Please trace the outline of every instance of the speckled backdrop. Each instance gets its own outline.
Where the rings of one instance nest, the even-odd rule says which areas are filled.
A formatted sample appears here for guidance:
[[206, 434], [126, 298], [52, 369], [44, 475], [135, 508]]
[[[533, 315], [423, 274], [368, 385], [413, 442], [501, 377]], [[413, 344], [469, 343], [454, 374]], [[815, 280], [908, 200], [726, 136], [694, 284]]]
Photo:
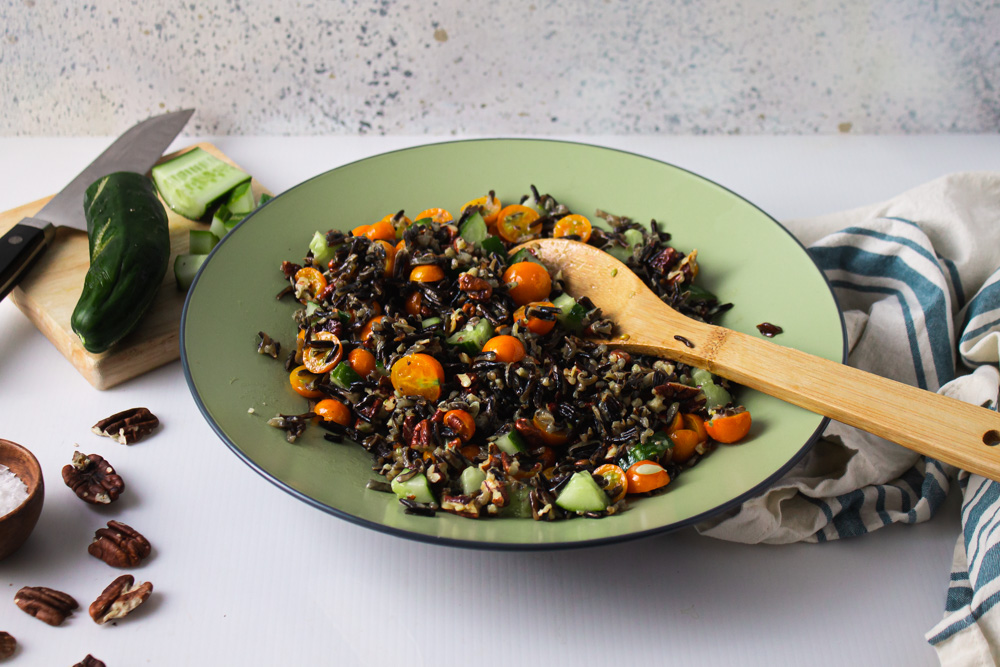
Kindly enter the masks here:
[[199, 110], [188, 131], [203, 134], [390, 134], [837, 133], [997, 132], [1000, 128], [1000, 2], [981, 0], [779, 0], [775, 2], [692, 0], [377, 1], [299, 2], [220, 0], [55, 2], [47, 0], [0, 0], [0, 135], [111, 134], [154, 112], [193, 105]]

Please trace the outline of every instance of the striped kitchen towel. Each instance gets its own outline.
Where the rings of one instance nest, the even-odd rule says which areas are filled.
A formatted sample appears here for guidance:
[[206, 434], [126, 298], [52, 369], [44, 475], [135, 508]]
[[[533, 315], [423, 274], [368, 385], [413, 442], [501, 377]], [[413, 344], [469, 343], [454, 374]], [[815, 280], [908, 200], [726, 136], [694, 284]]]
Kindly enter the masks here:
[[[884, 203], [819, 218], [789, 222], [785, 225], [803, 242], [831, 284], [845, 316], [850, 365], [996, 410], [1000, 373], [1000, 172], [955, 174], [921, 186]], [[832, 421], [821, 439], [791, 471], [764, 494], [697, 527], [707, 536], [748, 543], [816, 542], [861, 535], [893, 523], [916, 523], [927, 520], [940, 508], [954, 480], [963, 492], [962, 532], [957, 541], [943, 620], [926, 635], [944, 665], [995, 664], [992, 656], [1000, 653], [1000, 484], [961, 471], [845, 425]]]

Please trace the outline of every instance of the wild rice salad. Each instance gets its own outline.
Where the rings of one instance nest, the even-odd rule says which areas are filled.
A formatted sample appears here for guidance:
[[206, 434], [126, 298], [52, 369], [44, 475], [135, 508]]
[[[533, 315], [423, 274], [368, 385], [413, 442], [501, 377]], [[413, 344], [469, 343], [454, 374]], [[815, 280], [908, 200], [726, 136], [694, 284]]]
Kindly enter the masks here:
[[[533, 187], [517, 204], [503, 206], [493, 192], [462, 205], [457, 220], [444, 208], [427, 209], [410, 219], [401, 211], [351, 231], [316, 232], [303, 263], [282, 262], [281, 269], [289, 285], [280, 296], [292, 296], [304, 306], [295, 312], [298, 344], [285, 361], [292, 389], [310, 401], [307, 412], [275, 416], [268, 424], [283, 429], [291, 443], [312, 423], [324, 428], [326, 440], [359, 442], [374, 458], [373, 470], [385, 480], [369, 480], [369, 488], [395, 492], [407, 512], [430, 515], [440, 510], [466, 517], [519, 516], [551, 521], [576, 516], [601, 517], [625, 510], [626, 498], [658, 493], [721, 442], [737, 442], [749, 431], [750, 413], [733, 403], [727, 384], [705, 371], [652, 357], [638, 356], [587, 339], [610, 339], [615, 328], [585, 296], [575, 299], [564, 292], [560, 274], [553, 275], [527, 250], [508, 257], [508, 250], [529, 239], [553, 236], [584, 241], [625, 261], [665, 302], [688, 316], [707, 321], [729, 307], [693, 283], [698, 274], [697, 250], [686, 254], [670, 245], [670, 236], [655, 220], [647, 227], [627, 218], [596, 211], [611, 229], [605, 231]], [[278, 358], [280, 346], [261, 331], [259, 351]]]

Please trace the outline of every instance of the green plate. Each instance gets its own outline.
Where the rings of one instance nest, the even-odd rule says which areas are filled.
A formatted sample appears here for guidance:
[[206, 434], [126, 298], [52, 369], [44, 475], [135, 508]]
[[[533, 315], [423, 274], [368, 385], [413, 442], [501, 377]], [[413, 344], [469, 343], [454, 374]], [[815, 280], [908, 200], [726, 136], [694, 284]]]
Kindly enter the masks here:
[[432, 144], [375, 156], [326, 172], [288, 190], [245, 219], [212, 252], [190, 290], [182, 316], [181, 357], [190, 390], [206, 419], [234, 453], [268, 480], [314, 507], [367, 527], [426, 542], [479, 548], [546, 549], [595, 545], [657, 533], [696, 523], [766, 489], [803, 455], [825, 426], [827, 419], [748, 389], [738, 397], [754, 416], [752, 436], [737, 446], [723, 446], [676, 480], [664, 495], [636, 500], [623, 514], [595, 520], [581, 518], [551, 523], [520, 519], [467, 520], [443, 512], [432, 518], [406, 515], [393, 495], [365, 489], [372, 474], [370, 456], [357, 445], [328, 443], [319, 428], [310, 429], [294, 444], [286, 443], [283, 432], [265, 424], [276, 413], [304, 413], [306, 402], [291, 390], [281, 362], [256, 353], [256, 334], [263, 330], [282, 343], [283, 350], [294, 344], [293, 303], [274, 299], [285, 283], [278, 267], [283, 260], [300, 261], [315, 230], [350, 229], [404, 208], [410, 214], [438, 205], [456, 212], [463, 203], [494, 189], [502, 202], [514, 202], [534, 185], [579, 213], [592, 213], [597, 208], [643, 221], [664, 222], [678, 249], [699, 251], [700, 284], [735, 305], [720, 324], [759, 336], [756, 325], [768, 321], [785, 329], [774, 341], [840, 362], [846, 357], [843, 323], [831, 289], [803, 247], [781, 225], [753, 205], [723, 187], [675, 166], [621, 151], [561, 141], [495, 139]]

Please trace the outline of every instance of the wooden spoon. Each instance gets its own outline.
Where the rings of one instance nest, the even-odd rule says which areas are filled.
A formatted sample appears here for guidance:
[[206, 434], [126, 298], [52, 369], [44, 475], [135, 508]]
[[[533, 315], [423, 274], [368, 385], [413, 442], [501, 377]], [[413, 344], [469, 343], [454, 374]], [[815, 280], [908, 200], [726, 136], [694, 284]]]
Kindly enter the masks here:
[[688, 318], [662, 302], [628, 267], [609, 254], [583, 243], [561, 239], [542, 239], [522, 244], [519, 248], [532, 248], [553, 273], [561, 270], [565, 288], [570, 294], [589, 297], [617, 326], [617, 336], [608, 343], [626, 351], [659, 356], [701, 368], [738, 383], [899, 444], [917, 452], [1000, 482], [1000, 416], [997, 412], [888, 379], [750, 335]]

